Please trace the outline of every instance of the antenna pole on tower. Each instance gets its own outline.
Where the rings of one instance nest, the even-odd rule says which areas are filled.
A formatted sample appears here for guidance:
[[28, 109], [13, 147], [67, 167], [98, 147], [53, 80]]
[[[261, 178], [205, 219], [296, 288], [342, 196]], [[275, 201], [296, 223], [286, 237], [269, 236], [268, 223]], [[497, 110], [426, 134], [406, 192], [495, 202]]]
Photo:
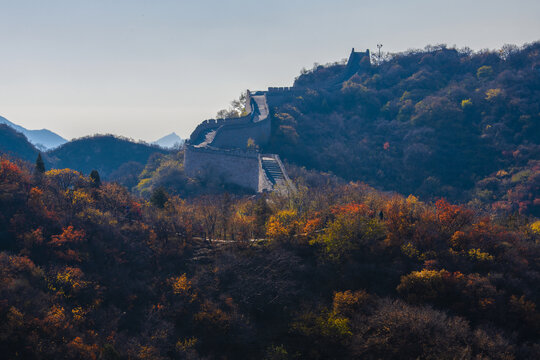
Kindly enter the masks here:
[[381, 61], [381, 49], [383, 46], [383, 44], [377, 44], [378, 52], [378, 65], [380, 65]]

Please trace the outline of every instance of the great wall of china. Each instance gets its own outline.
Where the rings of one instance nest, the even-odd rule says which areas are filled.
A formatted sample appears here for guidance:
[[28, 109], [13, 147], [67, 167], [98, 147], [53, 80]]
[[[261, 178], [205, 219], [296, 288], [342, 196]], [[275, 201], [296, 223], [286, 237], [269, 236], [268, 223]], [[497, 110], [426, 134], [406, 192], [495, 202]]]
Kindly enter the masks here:
[[272, 190], [290, 191], [293, 186], [280, 159], [277, 154], [262, 154], [256, 147], [268, 144], [271, 133], [271, 117], [269, 111], [267, 96], [269, 92], [276, 92], [271, 90], [267, 92], [248, 92], [245, 106], [248, 113], [245, 117], [203, 121], [192, 133], [185, 147], [184, 160], [185, 174], [191, 177], [210, 176], [219, 178], [224, 182], [237, 185], [255, 192], [274, 191]]
[[[289, 178], [278, 154], [263, 154], [258, 149], [265, 146], [269, 141], [272, 129], [270, 107], [280, 103], [287, 97], [302, 93], [305, 89], [294, 87], [271, 87], [266, 91], [247, 92], [245, 108], [248, 115], [238, 118], [216, 119], [206, 120], [197, 126], [186, 143], [184, 155], [184, 167], [186, 175], [194, 178], [208, 176], [219, 179], [224, 183], [234, 184], [254, 192], [261, 192], [277, 190], [287, 192], [293, 190], [294, 186]], [[343, 74], [346, 77], [369, 65], [369, 52], [355, 52], [353, 48]]]

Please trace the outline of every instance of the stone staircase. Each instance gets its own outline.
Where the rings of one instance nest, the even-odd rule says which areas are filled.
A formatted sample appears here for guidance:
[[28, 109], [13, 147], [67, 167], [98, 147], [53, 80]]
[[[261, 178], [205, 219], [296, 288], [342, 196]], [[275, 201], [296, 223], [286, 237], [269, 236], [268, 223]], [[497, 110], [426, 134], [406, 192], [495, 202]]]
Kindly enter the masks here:
[[268, 179], [271, 181], [274, 186], [279, 185], [287, 185], [287, 180], [278, 162], [275, 158], [262, 156], [262, 167], [266, 174]]

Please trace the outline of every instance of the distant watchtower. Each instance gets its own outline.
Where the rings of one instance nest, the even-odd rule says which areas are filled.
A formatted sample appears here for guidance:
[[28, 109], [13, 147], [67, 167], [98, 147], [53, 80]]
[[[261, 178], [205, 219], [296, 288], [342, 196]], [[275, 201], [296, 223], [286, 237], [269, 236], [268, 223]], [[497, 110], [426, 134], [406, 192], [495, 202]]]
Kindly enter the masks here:
[[371, 68], [370, 53], [369, 48], [364, 52], [355, 52], [353, 47], [347, 63], [347, 73], [351, 75], [361, 70], [365, 70]]

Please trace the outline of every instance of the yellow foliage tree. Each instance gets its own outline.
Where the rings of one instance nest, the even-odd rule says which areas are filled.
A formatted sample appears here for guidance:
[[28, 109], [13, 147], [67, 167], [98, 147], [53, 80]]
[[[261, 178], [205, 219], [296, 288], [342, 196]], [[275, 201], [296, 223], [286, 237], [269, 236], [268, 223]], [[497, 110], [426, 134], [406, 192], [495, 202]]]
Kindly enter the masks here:
[[67, 169], [53, 169], [45, 173], [46, 177], [52, 181], [55, 184], [62, 190], [74, 189], [77, 186], [88, 185], [90, 181], [81, 174], [75, 170]]
[[296, 210], [282, 210], [275, 214], [270, 217], [267, 223], [267, 229], [266, 234], [269, 239], [276, 241], [282, 241], [289, 240], [296, 234], [298, 229], [299, 223], [297, 219], [298, 214], [297, 214]]

